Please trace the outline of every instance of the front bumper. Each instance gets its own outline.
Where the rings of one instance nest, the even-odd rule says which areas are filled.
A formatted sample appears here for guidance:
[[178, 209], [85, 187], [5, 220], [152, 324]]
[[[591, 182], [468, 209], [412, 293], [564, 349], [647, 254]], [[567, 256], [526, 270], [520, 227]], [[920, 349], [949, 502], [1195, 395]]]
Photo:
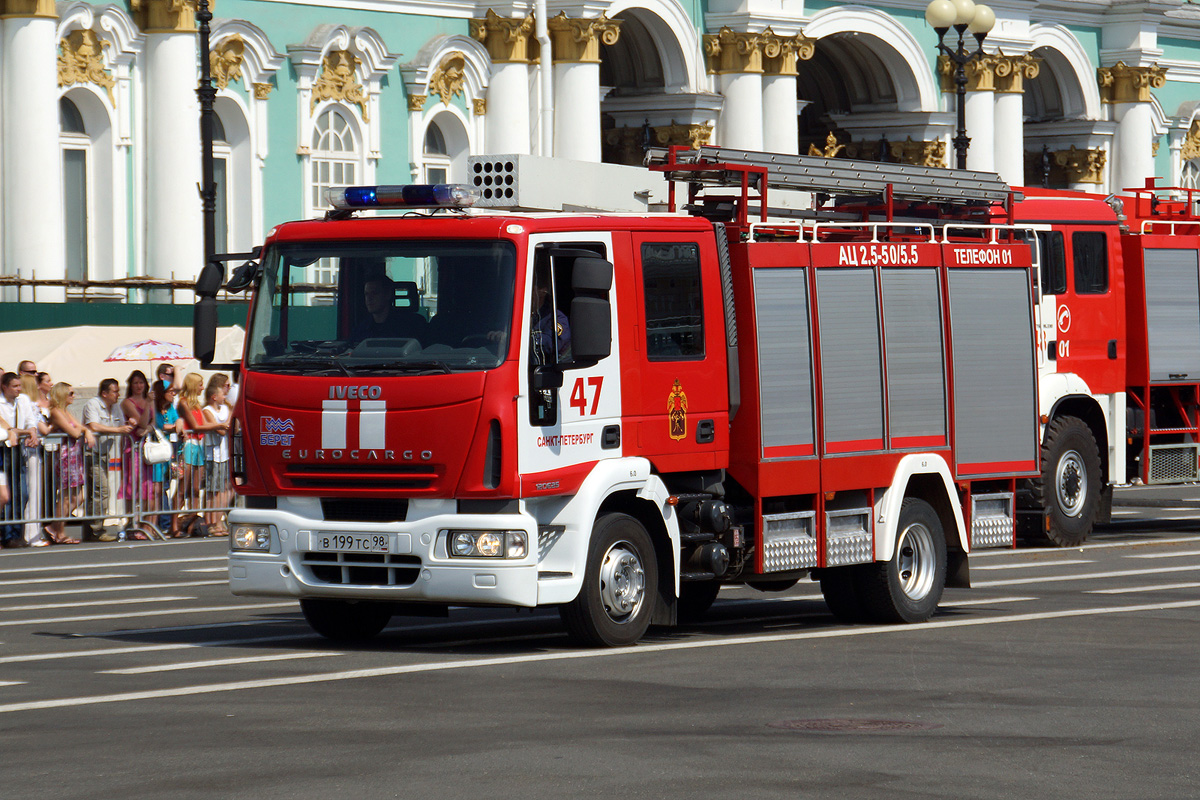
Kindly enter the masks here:
[[[535, 606], [538, 598], [537, 525], [533, 518], [524, 514], [487, 515], [437, 514], [405, 522], [374, 523], [325, 521], [285, 510], [237, 509], [230, 512], [230, 525], [246, 523], [275, 525], [269, 552], [230, 550], [229, 584], [234, 595], [307, 598], [313, 597], [441, 604]], [[478, 558], [450, 558], [446, 549], [446, 530], [463, 528], [526, 530], [530, 552], [522, 559]], [[388, 554], [356, 554], [315, 551], [313, 543], [317, 533], [387, 534], [390, 543]]]

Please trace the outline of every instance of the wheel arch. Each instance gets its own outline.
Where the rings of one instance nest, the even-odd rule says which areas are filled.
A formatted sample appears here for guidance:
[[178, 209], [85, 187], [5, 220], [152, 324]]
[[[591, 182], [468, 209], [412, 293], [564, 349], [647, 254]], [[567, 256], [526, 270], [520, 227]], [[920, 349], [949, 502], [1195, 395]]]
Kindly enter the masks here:
[[930, 504], [937, 514], [942, 525], [948, 552], [969, 553], [970, 547], [962, 511], [955, 492], [953, 478], [947, 463], [941, 456], [929, 454], [913, 454], [903, 457], [898, 465], [891, 485], [876, 502], [876, 514], [875, 561], [886, 561], [892, 557], [897, 535], [901, 508], [905, 497], [918, 498]]
[[[1059, 398], [1052, 406], [1046, 418], [1046, 424], [1059, 417], [1070, 416], [1079, 419], [1090, 429], [1100, 455], [1102, 485], [1112, 483], [1109, 460], [1108, 433], [1108, 421], [1101, 405], [1092, 396], [1074, 394]], [[1044, 440], [1045, 427], [1043, 424], [1041, 440]]]
[[[659, 478], [654, 476], [641, 490], [625, 489], [615, 491], [607, 496], [598, 508], [595, 520], [607, 513], [620, 512], [634, 518], [646, 529], [654, 546], [658, 579], [658, 596], [655, 600], [655, 608], [651, 624], [676, 624], [676, 602], [679, 592], [678, 578], [679, 566], [678, 526], [669, 524], [663, 513], [664, 508], [673, 508], [665, 503], [669, 494]], [[669, 515], [672, 522], [674, 518], [673, 510]]]

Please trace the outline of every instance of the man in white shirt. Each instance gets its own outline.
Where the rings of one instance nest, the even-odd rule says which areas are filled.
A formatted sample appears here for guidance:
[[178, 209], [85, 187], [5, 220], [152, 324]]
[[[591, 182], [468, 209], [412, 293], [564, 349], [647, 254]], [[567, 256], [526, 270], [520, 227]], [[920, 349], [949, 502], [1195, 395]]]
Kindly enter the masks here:
[[102, 526], [109, 505], [110, 489], [108, 479], [108, 462], [110, 453], [119, 452], [120, 436], [129, 434], [133, 427], [127, 423], [119, 404], [119, 384], [116, 379], [106, 378], [99, 384], [99, 394], [86, 402], [82, 415], [82, 422], [85, 427], [97, 434], [97, 446], [90, 459], [91, 486], [87, 496], [88, 514], [92, 519], [84, 523], [83, 538], [106, 542], [116, 540], [116, 536], [101, 529], [99, 534], [91, 534], [93, 522]]
[[[20, 377], [16, 373], [6, 372], [0, 378], [0, 418], [4, 423], [5, 440], [0, 444], [0, 470], [8, 476], [10, 498], [4, 504], [0, 519], [7, 520], [20, 519], [26, 494], [25, 459], [19, 447], [22, 443], [27, 447], [36, 447], [39, 443], [37, 423], [38, 416], [31, 400], [22, 393]], [[12, 524], [0, 525], [0, 545], [7, 548], [27, 546], [21, 526]]]

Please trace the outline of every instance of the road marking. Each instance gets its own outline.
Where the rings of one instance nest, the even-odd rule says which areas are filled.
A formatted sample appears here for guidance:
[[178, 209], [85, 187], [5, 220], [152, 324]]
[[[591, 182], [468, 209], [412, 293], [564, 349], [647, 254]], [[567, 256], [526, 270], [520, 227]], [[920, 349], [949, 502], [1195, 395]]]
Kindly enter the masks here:
[[180, 558], [115, 562], [97, 562], [93, 564], [74, 564], [50, 566], [28, 567], [8, 567], [0, 568], [0, 576], [5, 576], [12, 573], [48, 572], [74, 570], [95, 569], [109, 569], [119, 567], [155, 565], [177, 564], [193, 562], [201, 562], [222, 560], [227, 562], [228, 556], [216, 556], [212, 557], [188, 557]]
[[181, 570], [181, 572], [188, 573], [221, 573], [229, 571], [227, 566], [223, 566], [221, 567], [217, 567], [201, 568]]
[[1005, 564], [972, 566], [972, 570], [986, 571], [995, 570], [1022, 569], [1038, 567], [1095, 563], [1095, 560], [1081, 559], [1065, 559], [1067, 560], [1044, 561], [1031, 562], [1027, 563]]
[[1040, 599], [1035, 597], [1025, 597], [1017, 596], [1015, 597], [987, 598], [976, 598], [947, 602], [943, 601], [939, 607], [979, 606], [1019, 602], [1032, 601]]
[[1153, 612], [1200, 607], [1200, 599], [1174, 602], [1071, 610], [952, 620], [939, 620], [908, 625], [869, 626], [695, 641], [636, 645], [631, 647], [599, 650], [572, 650], [560, 652], [447, 661], [200, 685], [112, 694], [58, 698], [0, 705], [0, 713], [73, 707], [161, 698], [192, 696], [234, 691], [304, 685], [400, 675], [581, 659], [639, 656], [651, 653], [788, 642], [813, 639], [826, 639], [885, 634], [896, 634], [940, 628], [952, 628], [1149, 611]]
[[22, 685], [26, 685], [27, 682], [21, 681], [0, 681], [0, 687], [17, 686]]
[[[133, 604], [196, 600], [198, 598], [187, 596], [169, 596], [159, 597], [107, 599], [100, 601], [104, 606]], [[95, 607], [98, 602], [75, 602], [73, 603], [56, 603], [6, 607], [0, 608], [0, 612], [47, 610], [53, 609], [87, 607]]]
[[94, 649], [86, 651], [37, 653], [0, 657], [0, 664], [37, 662], [63, 659], [123, 655], [147, 652], [159, 652], [212, 647], [222, 647], [302, 640], [327, 641], [313, 633], [307, 631], [295, 634], [236, 639], [212, 640], [202, 642], [149, 645], [140, 645]]
[[1090, 590], [1085, 593], [1096, 594], [1118, 594], [1139, 592], [1162, 591], [1177, 589], [1195, 588], [1200, 587], [1200, 582], [1185, 582], [1187, 583], [1165, 584], [1160, 584], [1138, 587], [1127, 587], [1096, 590]]
[[279, 623], [302, 623], [299, 619], [272, 618], [268, 619], [258, 619], [213, 623], [209, 623], [164, 627], [156, 627], [132, 629], [119, 629], [98, 634], [74, 634], [78, 637], [89, 638], [110, 638], [114, 636], [145, 634], [158, 634], [172, 632], [178, 632], [215, 629]]
[[970, 557], [973, 563], [976, 559], [1027, 554], [1038, 554], [1073, 553], [1096, 549], [1108, 549], [1121, 548], [1128, 549], [1177, 544], [1198, 545], [1198, 539], [1194, 536], [1188, 537], [1165, 538], [1141, 541], [1091, 542], [1074, 547], [1066, 548], [1060, 548], [1047, 546], [1041, 547], [1024, 546], [1019, 550], [1011, 548], [991, 548], [971, 552]]
[[228, 582], [223, 580], [216, 581], [197, 581], [148, 584], [133, 584], [121, 586], [91, 587], [83, 589], [57, 590], [0, 594], [0, 599], [8, 599], [85, 594], [92, 594], [106, 592], [132, 591], [150, 589], [222, 585]]
[[1129, 558], [1150, 559], [1169, 558], [1192, 557], [1200, 556], [1200, 552], [1194, 551], [1174, 551], [1163, 553], [1155, 553], [1131, 554], [1123, 557]]
[[222, 666], [311, 658], [335, 656], [344, 656], [344, 652], [309, 652], [305, 653], [288, 653], [236, 658], [230, 658], [170, 664], [117, 669], [102, 671], [98, 674], [134, 675]]
[[1169, 572], [1200, 571], [1200, 565], [1193, 566], [1163, 567], [1149, 569], [1116, 571], [1097, 573], [1056, 575], [978, 582], [972, 583], [973, 588], [982, 588], [1000, 586], [1063, 581], [1073, 581], [1117, 577], [1124, 577], [1142, 575], [1156, 575]]
[[0, 581], [0, 586], [13, 586], [31, 584], [42, 584], [71, 582], [89, 580], [100, 580], [133, 578], [138, 576], [128, 574], [105, 574], [101, 575], [70, 576], [58, 578], [38, 578], [9, 581]]
[[290, 606], [295, 605], [291, 601], [282, 603], [268, 603], [252, 605], [213, 606], [194, 608], [159, 609], [140, 612], [109, 614], [101, 614], [71, 617], [46, 618], [26, 620], [0, 621], [0, 627], [37, 624], [53, 624], [156, 616], [179, 614], [212, 613], [230, 611], [250, 611]]

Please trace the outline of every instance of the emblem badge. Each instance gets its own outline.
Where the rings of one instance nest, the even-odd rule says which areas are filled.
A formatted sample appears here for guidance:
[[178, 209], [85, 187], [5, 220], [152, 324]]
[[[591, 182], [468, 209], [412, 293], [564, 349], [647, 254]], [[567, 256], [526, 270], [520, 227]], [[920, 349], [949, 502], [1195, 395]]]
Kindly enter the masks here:
[[671, 439], [678, 441], [686, 438], [687, 420], [687, 399], [680, 382], [677, 378], [668, 397], [668, 410], [669, 434]]

